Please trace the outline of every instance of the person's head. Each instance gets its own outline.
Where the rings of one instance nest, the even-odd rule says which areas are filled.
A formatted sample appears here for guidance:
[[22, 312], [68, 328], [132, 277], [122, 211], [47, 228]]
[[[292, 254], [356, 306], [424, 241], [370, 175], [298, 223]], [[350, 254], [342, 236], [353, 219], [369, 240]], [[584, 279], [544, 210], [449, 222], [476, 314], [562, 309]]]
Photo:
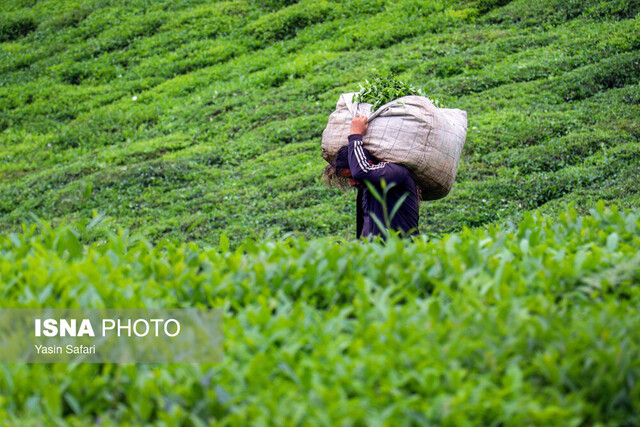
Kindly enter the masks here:
[[350, 186], [353, 187], [360, 185], [360, 182], [355, 180], [352, 176], [352, 174], [350, 168], [342, 168], [344, 169], [337, 170], [337, 173], [348, 180]]
[[322, 177], [327, 185], [334, 185], [342, 189], [346, 189], [349, 186], [353, 187], [359, 185], [359, 182], [352, 178], [351, 171], [349, 167], [348, 156], [348, 146], [346, 145], [339, 149], [334, 161], [326, 167]]

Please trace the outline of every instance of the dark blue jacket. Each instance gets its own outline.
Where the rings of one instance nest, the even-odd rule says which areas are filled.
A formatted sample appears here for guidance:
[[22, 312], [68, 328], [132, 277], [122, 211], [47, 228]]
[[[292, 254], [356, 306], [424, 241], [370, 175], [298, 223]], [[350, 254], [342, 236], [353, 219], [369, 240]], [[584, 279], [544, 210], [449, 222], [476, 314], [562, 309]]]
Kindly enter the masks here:
[[[373, 164], [371, 154], [363, 147], [362, 135], [354, 134], [349, 136], [348, 153], [349, 166], [352, 176], [355, 180], [363, 183], [367, 181], [372, 183], [379, 195], [383, 195], [381, 184], [382, 179], [388, 184], [394, 183], [393, 187], [388, 191], [386, 200], [388, 216], [390, 215], [396, 204], [403, 195], [408, 194], [401, 206], [390, 220], [390, 229], [409, 235], [418, 234], [419, 206], [416, 184], [408, 169], [404, 166], [394, 163], [382, 162]], [[383, 207], [365, 185], [358, 190], [358, 214], [357, 237], [384, 236], [372, 216], [375, 215], [384, 226], [385, 220]]]

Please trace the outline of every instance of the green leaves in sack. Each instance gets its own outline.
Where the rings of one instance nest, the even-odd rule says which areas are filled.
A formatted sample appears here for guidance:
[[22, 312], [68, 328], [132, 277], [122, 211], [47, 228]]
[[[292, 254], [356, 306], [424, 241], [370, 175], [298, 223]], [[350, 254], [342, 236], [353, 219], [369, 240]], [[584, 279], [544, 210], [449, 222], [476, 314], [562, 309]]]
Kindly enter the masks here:
[[[389, 77], [377, 77], [370, 81], [366, 79], [364, 85], [360, 84], [360, 91], [354, 95], [353, 102], [372, 103], [372, 113], [383, 105], [394, 100], [402, 97], [411, 95], [424, 96], [422, 90], [399, 80], [394, 76]], [[432, 100], [437, 107], [442, 106], [438, 100]]]

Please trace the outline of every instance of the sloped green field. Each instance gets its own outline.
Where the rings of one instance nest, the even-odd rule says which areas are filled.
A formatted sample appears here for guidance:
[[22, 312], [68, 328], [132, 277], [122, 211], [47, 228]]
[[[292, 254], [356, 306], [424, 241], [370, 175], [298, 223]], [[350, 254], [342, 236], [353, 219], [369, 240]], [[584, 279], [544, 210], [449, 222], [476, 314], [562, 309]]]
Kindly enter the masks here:
[[1, 308], [67, 307], [221, 307], [224, 312], [224, 363], [213, 365], [10, 364], [0, 365], [0, 417], [10, 425], [24, 425], [29, 420], [51, 420], [48, 424], [86, 425], [90, 423], [137, 425], [152, 422], [161, 425], [255, 424], [298, 425], [468, 425], [637, 425], [640, 421], [640, 287], [640, 211], [623, 213], [600, 206], [585, 218], [569, 210], [553, 220], [528, 214], [518, 226], [489, 227], [452, 234], [441, 239], [391, 240], [388, 244], [347, 242], [339, 239], [246, 241], [234, 251], [225, 246], [203, 249], [192, 243], [157, 247], [125, 233], [111, 234], [84, 248], [80, 242], [92, 230], [64, 228], [53, 230], [46, 224], [0, 238]]
[[638, 206], [638, 165], [640, 48], [639, 1], [398, 1], [176, 1], [90, 2], [14, 0], [3, 3], [0, 39], [0, 229], [15, 232], [31, 213], [55, 223], [91, 218], [93, 209], [118, 219], [117, 224], [142, 232], [155, 242], [162, 237], [213, 244], [224, 231], [234, 244], [248, 236], [294, 232], [303, 236], [354, 235], [354, 196], [326, 189], [319, 179], [324, 163], [320, 155], [320, 137], [340, 93], [357, 90], [363, 79], [394, 73], [450, 106], [468, 111], [468, 136], [455, 187], [447, 199], [422, 204], [421, 231], [438, 234], [507, 219], [520, 219], [524, 211], [538, 208], [553, 215], [571, 200], [583, 214], [600, 199], [626, 207]]

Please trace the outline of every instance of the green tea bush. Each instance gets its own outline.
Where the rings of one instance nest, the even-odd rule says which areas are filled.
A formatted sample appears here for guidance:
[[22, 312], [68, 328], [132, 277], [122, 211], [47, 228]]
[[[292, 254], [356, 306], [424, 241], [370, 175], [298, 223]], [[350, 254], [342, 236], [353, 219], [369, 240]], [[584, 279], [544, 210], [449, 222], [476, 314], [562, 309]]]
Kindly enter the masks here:
[[559, 3], [559, 11], [567, 16], [567, 18], [571, 19], [581, 15], [587, 18], [596, 19], [610, 19], [614, 17], [618, 19], [625, 19], [634, 18], [640, 11], [640, 1], [636, 0], [625, 1], [621, 0], [611, 1], [593, 0], [581, 1], [575, 0]]
[[323, 21], [330, 21], [335, 5], [326, 1], [302, 1], [273, 13], [264, 15], [254, 21], [245, 29], [248, 34], [254, 35], [258, 38], [265, 41], [281, 40], [293, 37], [300, 30], [310, 25]]
[[633, 19], [640, 10], [640, 2], [636, 0], [627, 1], [621, 0], [589, 0], [585, 1], [575, 0], [566, 1], [562, 0], [542, 0], [534, 3], [519, 1], [511, 2], [503, 8], [488, 14], [486, 19], [492, 22], [509, 22], [516, 25], [533, 26], [543, 22], [555, 24], [575, 19], [591, 19], [600, 20], [623, 19]]
[[590, 96], [607, 89], [616, 88], [637, 82], [640, 77], [640, 52], [631, 52], [617, 55], [611, 58], [607, 58], [600, 63], [584, 67], [571, 73], [562, 83], [560, 89], [560, 93], [566, 101], [570, 101], [583, 99]]
[[[213, 244], [227, 228], [234, 244], [265, 229], [278, 233], [295, 232], [304, 236], [353, 235], [354, 206], [351, 194], [337, 194], [309, 176], [320, 173], [319, 141], [328, 116], [340, 94], [351, 91], [367, 78], [392, 75], [423, 89], [427, 96], [468, 112], [469, 128], [456, 183], [447, 200], [421, 204], [420, 230], [437, 234], [502, 219], [523, 217], [522, 196], [503, 196], [499, 186], [519, 186], [531, 174], [550, 174], [546, 179], [535, 177], [541, 195], [556, 173], [571, 175], [570, 169], [588, 163], [582, 173], [598, 179], [575, 179], [554, 197], [529, 195], [554, 210], [571, 200], [583, 214], [600, 198], [627, 207], [638, 206], [638, 193], [630, 178], [640, 172], [635, 164], [621, 164], [619, 173], [599, 173], [601, 148], [638, 143], [637, 98], [639, 31], [633, 2], [605, 1], [569, 2], [524, 0], [479, 2], [458, 0], [309, 2], [243, 0], [231, 2], [136, 0], [123, 6], [110, 1], [3, 2], [4, 23], [28, 16], [37, 26], [24, 35], [0, 44], [0, 230], [17, 231], [30, 211], [55, 223], [79, 219], [94, 210], [119, 217], [120, 225], [141, 231], [151, 240], [169, 237]], [[189, 169], [177, 183], [142, 178], [137, 172], [121, 173], [120, 168], [142, 172], [156, 167], [155, 162]], [[305, 177], [270, 185], [270, 177], [301, 161]], [[103, 192], [98, 184], [104, 178], [108, 184]], [[288, 165], [277, 156], [291, 155]]]
[[262, 7], [273, 10], [274, 9], [278, 9], [292, 5], [298, 3], [298, 0], [252, 0], [251, 3], [256, 4]]
[[[388, 3], [383, 0], [347, 0], [341, 3], [343, 6], [341, 11], [341, 15], [352, 17], [360, 17], [364, 15], [378, 14], [386, 9]], [[399, 1], [396, 5], [401, 4]]]
[[477, 0], [474, 4], [478, 9], [481, 13], [485, 13], [496, 8], [502, 7], [510, 2], [510, 0]]
[[37, 29], [38, 24], [33, 17], [16, 15], [4, 18], [0, 24], [0, 42], [12, 41], [24, 37], [35, 30]]
[[82, 5], [81, 6], [74, 8], [63, 14], [51, 16], [48, 20], [43, 21], [40, 25], [40, 27], [54, 31], [58, 31], [66, 29], [70, 27], [76, 27], [94, 11], [90, 6]]
[[413, 241], [391, 239], [387, 244], [289, 238], [278, 240], [246, 240], [233, 249], [225, 236], [215, 248], [164, 241], [156, 245], [122, 230], [115, 232], [99, 217], [71, 226], [53, 227], [43, 221], [21, 227], [23, 231], [0, 236], [0, 306], [5, 307], [219, 307], [224, 311], [225, 361], [219, 365], [7, 364], [0, 370], [1, 415], [8, 425], [45, 420], [76, 426], [100, 418], [106, 425], [155, 423], [234, 424], [238, 422], [334, 424], [347, 423], [483, 424], [487, 423], [565, 425], [639, 422], [638, 392], [640, 337], [637, 332], [640, 270], [640, 211], [621, 211], [600, 205], [585, 217], [569, 209], [552, 219], [528, 213], [518, 225], [491, 226], [430, 239], [424, 236]]
[[580, 164], [593, 155], [599, 153], [608, 148], [624, 144], [629, 138], [628, 134], [612, 131], [602, 131], [579, 134], [574, 133], [558, 138], [551, 139], [546, 143], [537, 145], [532, 148], [517, 148], [488, 154], [484, 157], [487, 163], [495, 167], [503, 166], [509, 168], [517, 168], [519, 173], [528, 174], [534, 172], [553, 172], [569, 166]]

